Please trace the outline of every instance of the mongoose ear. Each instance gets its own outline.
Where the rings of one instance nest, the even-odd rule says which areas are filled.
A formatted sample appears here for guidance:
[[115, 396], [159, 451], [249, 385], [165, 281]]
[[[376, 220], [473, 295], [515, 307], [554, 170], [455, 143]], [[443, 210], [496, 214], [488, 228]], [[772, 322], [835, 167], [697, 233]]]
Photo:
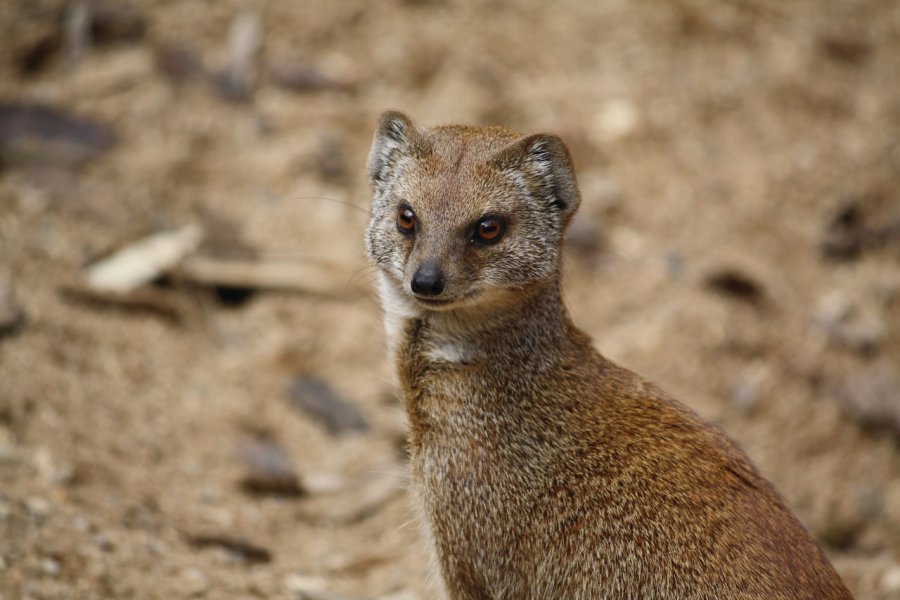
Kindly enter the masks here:
[[368, 158], [367, 169], [370, 183], [375, 189], [391, 178], [393, 171], [398, 159], [404, 156], [421, 157], [428, 153], [430, 147], [426, 139], [416, 128], [409, 117], [402, 113], [394, 111], [387, 111], [381, 115]]
[[533, 134], [520, 139], [501, 151], [494, 160], [494, 164], [505, 170], [515, 170], [523, 174], [532, 194], [541, 201], [560, 210], [564, 218], [564, 223], [568, 222], [580, 203], [580, 195], [570, 155], [566, 146], [559, 137], [551, 134]]

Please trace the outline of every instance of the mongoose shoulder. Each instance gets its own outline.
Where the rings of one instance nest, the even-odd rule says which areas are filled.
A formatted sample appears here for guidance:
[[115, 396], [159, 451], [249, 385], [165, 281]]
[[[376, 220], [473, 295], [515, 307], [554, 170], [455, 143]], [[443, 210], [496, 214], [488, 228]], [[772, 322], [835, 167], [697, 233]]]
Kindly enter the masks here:
[[367, 166], [374, 199], [366, 239], [367, 255], [378, 268], [387, 332], [409, 419], [412, 478], [446, 591], [450, 599], [570, 599], [785, 598], [832, 599], [852, 597], [816, 543], [735, 443], [662, 390], [604, 358], [571, 322], [560, 294], [561, 246], [566, 228], [581, 200], [569, 154], [559, 137], [545, 134], [522, 136], [504, 129], [451, 126], [419, 129], [404, 114], [389, 112], [381, 116]]

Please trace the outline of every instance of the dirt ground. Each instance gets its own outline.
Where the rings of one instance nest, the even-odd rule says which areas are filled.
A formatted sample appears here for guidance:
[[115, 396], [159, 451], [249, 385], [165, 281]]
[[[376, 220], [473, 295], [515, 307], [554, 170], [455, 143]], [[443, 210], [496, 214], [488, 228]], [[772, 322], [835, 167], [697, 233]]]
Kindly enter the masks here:
[[[57, 156], [39, 144], [31, 155], [9, 151], [10, 133], [0, 125], [0, 299], [25, 311], [23, 320], [0, 336], [0, 598], [432, 598], [428, 556], [405, 488], [402, 422], [361, 240], [366, 221], [365, 157], [379, 112], [400, 108], [421, 123], [498, 123], [523, 131], [560, 133], [573, 151], [584, 197], [567, 256], [565, 291], [574, 317], [607, 356], [663, 385], [736, 438], [820, 541], [858, 599], [900, 599], [900, 4], [892, 1], [664, 0], [585, 2], [411, 0], [316, 2], [170, 0], [129, 4], [79, 46], [76, 26], [84, 4], [18, 0], [0, 5], [0, 97], [5, 103], [39, 103], [110, 127], [118, 140], [109, 150]], [[170, 280], [148, 287], [147, 301], [124, 303], [80, 296], [84, 265], [146, 233], [192, 224], [206, 227], [208, 253], [240, 248], [317, 268], [325, 287], [239, 296]], [[367, 429], [333, 432], [291, 402], [291, 388], [295, 381], [319, 381], [366, 419]], [[247, 489], [255, 455], [279, 450], [299, 479], [299, 494]], [[235, 19], [246, 34], [258, 22], [260, 49], [243, 68]]]

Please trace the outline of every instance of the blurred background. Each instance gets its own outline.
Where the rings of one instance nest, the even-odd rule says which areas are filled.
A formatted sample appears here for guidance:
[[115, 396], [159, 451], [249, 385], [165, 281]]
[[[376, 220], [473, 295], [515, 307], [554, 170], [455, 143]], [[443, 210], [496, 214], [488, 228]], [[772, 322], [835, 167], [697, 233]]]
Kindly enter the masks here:
[[368, 198], [363, 166], [378, 114], [386, 108], [402, 109], [420, 123], [502, 124], [524, 132], [551, 131], [563, 136], [573, 154], [585, 199], [569, 234], [565, 286], [572, 313], [605, 355], [663, 385], [736, 438], [823, 545], [858, 599], [900, 599], [900, 4], [889, 0], [686, 0], [503, 2], [499, 0], [267, 1], [8, 0], [0, 5], [0, 596], [7, 598], [277, 598], [413, 600], [431, 598], [427, 552], [404, 485], [404, 428], [362, 244]]

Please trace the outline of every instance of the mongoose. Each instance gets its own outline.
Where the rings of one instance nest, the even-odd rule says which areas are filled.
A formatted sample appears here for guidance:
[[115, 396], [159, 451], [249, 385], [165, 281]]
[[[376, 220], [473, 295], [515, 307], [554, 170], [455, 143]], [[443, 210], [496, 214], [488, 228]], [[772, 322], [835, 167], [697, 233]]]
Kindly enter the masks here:
[[560, 138], [546, 134], [522, 136], [502, 128], [451, 126], [419, 129], [406, 115], [388, 111], [381, 117], [367, 164], [373, 199], [365, 240], [368, 257], [378, 268], [388, 338], [408, 414], [411, 473], [446, 594], [451, 600], [586, 599], [852, 598], [820, 548], [775, 491], [731, 440], [661, 389], [602, 357], [587, 336], [572, 324], [561, 296], [561, 244], [580, 197], [569, 153]]

